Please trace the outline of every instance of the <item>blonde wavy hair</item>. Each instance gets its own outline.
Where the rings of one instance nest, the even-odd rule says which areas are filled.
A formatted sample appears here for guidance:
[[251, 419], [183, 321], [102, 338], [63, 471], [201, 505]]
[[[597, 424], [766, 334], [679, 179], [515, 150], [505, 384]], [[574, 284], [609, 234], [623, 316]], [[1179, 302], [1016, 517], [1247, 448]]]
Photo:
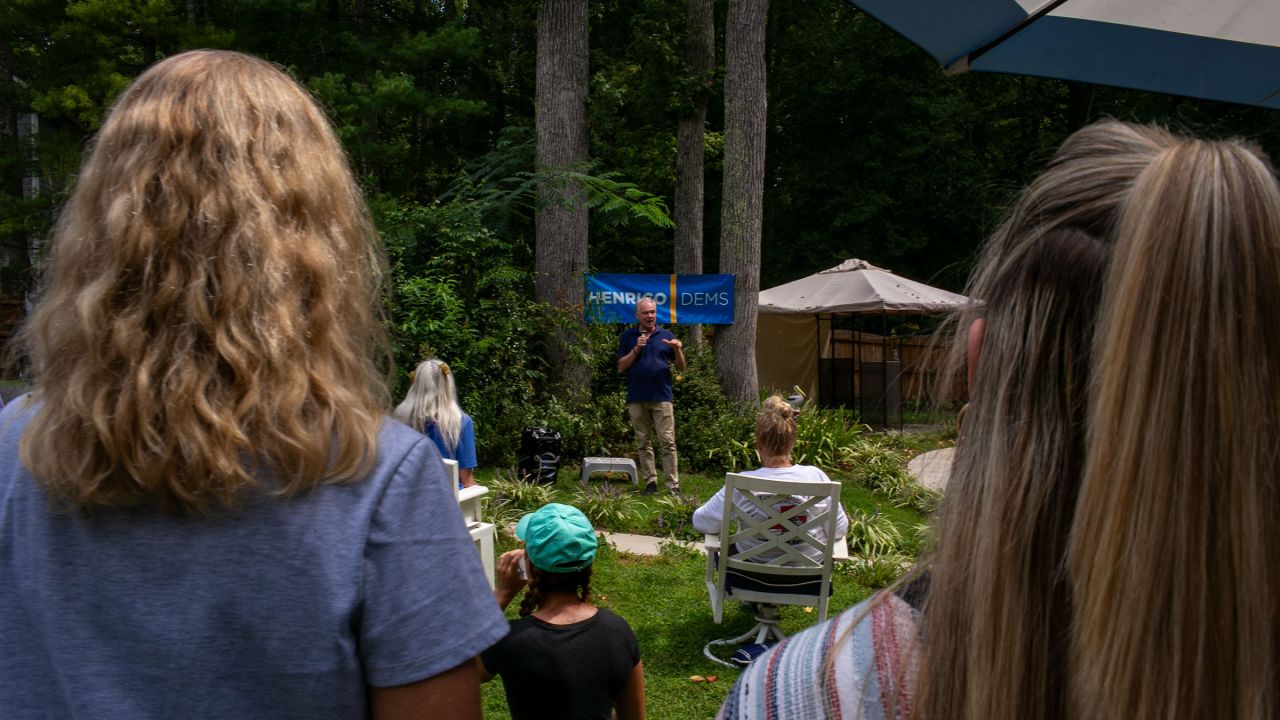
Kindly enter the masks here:
[[87, 154], [73, 193], [56, 227], [40, 296], [20, 338], [33, 361], [38, 407], [21, 441], [21, 458], [56, 501], [79, 508], [151, 506], [177, 514], [201, 513], [236, 505], [244, 491], [259, 488], [292, 496], [327, 480], [356, 479], [372, 464], [386, 397], [384, 376], [390, 359], [380, 312], [385, 273], [381, 246], [337, 138], [314, 100], [281, 70], [261, 60], [234, 52], [201, 50], [170, 57], [147, 70], [122, 93]]
[[457, 449], [460, 440], [463, 412], [457, 400], [457, 393], [452, 371], [447, 364], [440, 360], [434, 358], [421, 362], [413, 373], [411, 385], [404, 400], [395, 408], [393, 415], [396, 419], [422, 433], [428, 421], [435, 423], [447, 447]]
[[766, 398], [757, 416], [754, 428], [756, 442], [759, 448], [772, 454], [790, 459], [796, 442], [797, 434], [794, 409], [782, 396], [774, 394]]

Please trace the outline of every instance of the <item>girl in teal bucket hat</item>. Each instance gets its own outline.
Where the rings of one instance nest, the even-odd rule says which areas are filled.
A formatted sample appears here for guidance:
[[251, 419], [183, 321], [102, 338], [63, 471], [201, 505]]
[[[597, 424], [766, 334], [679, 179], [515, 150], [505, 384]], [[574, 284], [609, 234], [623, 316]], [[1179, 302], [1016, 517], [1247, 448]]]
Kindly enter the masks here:
[[571, 720], [608, 720], [615, 715], [620, 720], [644, 719], [644, 679], [638, 644], [630, 626], [619, 616], [590, 602], [590, 579], [599, 541], [588, 518], [573, 506], [551, 503], [519, 519], [515, 535], [526, 544], [524, 549], [506, 552], [497, 560], [495, 597], [504, 610], [527, 585], [517, 620], [510, 621], [510, 634], [480, 655], [484, 681], [500, 674], [513, 720], [552, 718]]

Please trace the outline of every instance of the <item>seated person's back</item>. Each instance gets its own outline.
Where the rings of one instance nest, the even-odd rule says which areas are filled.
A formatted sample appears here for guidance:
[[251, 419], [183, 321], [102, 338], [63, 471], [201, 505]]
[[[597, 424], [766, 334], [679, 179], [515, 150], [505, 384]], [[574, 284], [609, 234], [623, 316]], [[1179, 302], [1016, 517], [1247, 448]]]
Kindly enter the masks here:
[[[781, 396], [775, 395], [766, 399], [757, 418], [755, 430], [756, 443], [763, 467], [742, 474], [769, 479], [796, 482], [830, 482], [829, 477], [818, 467], [791, 464], [791, 456], [796, 440], [795, 411]], [[725, 508], [725, 488], [723, 488], [694, 512], [692, 525], [700, 532], [711, 534], [720, 533], [724, 520], [734, 515]], [[768, 516], [756, 505], [735, 491], [734, 504], [749, 516], [763, 520]], [[848, 519], [842, 507], [837, 503], [837, 537], [842, 537], [848, 530]], [[781, 551], [767, 550], [751, 558], [754, 562], [767, 563], [779, 557]], [[757, 546], [759, 542], [750, 538], [745, 538], [737, 543], [736, 551], [741, 552]], [[830, 502], [823, 500], [813, 504], [813, 514], [822, 514], [828, 510]], [[816, 547], [807, 546], [799, 549], [814, 560], [822, 559]], [[800, 504], [809, 498], [792, 497], [774, 505], [776, 509], [784, 509], [787, 502]], [[825, 532], [820, 526], [811, 530], [812, 536], [821, 542], [826, 542]]]

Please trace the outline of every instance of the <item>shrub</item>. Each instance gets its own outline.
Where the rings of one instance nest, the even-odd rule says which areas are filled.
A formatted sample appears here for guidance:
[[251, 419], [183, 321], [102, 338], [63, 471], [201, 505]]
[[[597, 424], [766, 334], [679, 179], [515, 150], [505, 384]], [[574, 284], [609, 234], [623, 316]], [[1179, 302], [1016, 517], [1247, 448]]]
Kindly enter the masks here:
[[847, 539], [850, 554], [865, 557], [875, 557], [904, 551], [905, 540], [901, 530], [891, 521], [877, 510], [870, 515], [855, 509], [849, 516], [850, 521]]
[[882, 588], [891, 583], [912, 565], [919, 542], [917, 537], [908, 537], [888, 518], [879, 512], [878, 508], [870, 515], [855, 509], [850, 515], [850, 527], [847, 539], [851, 558], [839, 564], [842, 573], [871, 588]]
[[472, 416], [476, 429], [477, 453], [483, 463], [505, 465], [514, 461], [522, 421], [545, 375], [545, 362], [532, 349], [534, 340], [549, 331], [551, 320], [545, 306], [533, 301], [532, 277], [522, 268], [532, 263], [523, 244], [505, 242], [483, 224], [480, 208], [461, 201], [430, 205], [379, 196], [370, 205], [387, 247], [392, 271], [392, 330], [400, 381], [392, 399], [397, 403], [408, 387], [408, 372], [427, 356], [437, 356], [449, 363], [457, 379], [462, 407]]
[[510, 528], [524, 515], [534, 511], [553, 500], [553, 491], [549, 486], [524, 482], [516, 479], [514, 471], [499, 471], [488, 485], [489, 493], [483, 497], [482, 501], [484, 505], [483, 516], [489, 522], [502, 529]]
[[579, 489], [574, 495], [572, 504], [584, 513], [596, 526], [619, 527], [633, 521], [641, 515], [642, 504], [631, 492], [627, 485], [622, 484], [616, 485], [606, 482], [602, 484]]
[[753, 440], [754, 408], [733, 402], [725, 396], [715, 372], [713, 356], [709, 348], [686, 346], [687, 367], [674, 384], [676, 429], [682, 467], [694, 471], [721, 472], [759, 466]]
[[702, 503], [697, 497], [680, 493], [661, 496], [656, 502], [658, 510], [653, 517], [656, 534], [674, 539], [701, 540], [703, 535], [692, 528], [692, 517], [694, 512]]
[[[575, 458], [596, 455], [617, 456], [631, 454], [635, 439], [626, 408], [626, 378], [616, 367], [619, 325], [589, 325], [580, 334], [582, 349], [592, 370], [592, 393], [589, 399], [576, 407], [554, 396], [527, 408], [522, 417], [525, 424], [545, 426], [560, 431], [562, 438], [562, 457]], [[690, 471], [711, 470], [722, 472], [725, 468], [756, 467], [758, 463], [751, 440], [753, 412], [726, 399], [716, 378], [711, 351], [704, 347], [686, 347], [687, 369], [682, 372], [673, 372], [673, 389], [676, 432], [681, 468]], [[737, 466], [729, 454], [736, 451]], [[677, 327], [674, 331], [678, 336], [683, 331]]]
[[909, 507], [923, 513], [933, 512], [942, 496], [937, 492], [919, 485], [907, 472], [902, 454], [886, 447], [872, 437], [863, 437], [850, 451], [853, 478], [866, 487], [887, 494], [898, 507]]
[[913, 560], [905, 555], [892, 553], [873, 557], [855, 557], [838, 563], [837, 570], [841, 575], [852, 578], [856, 582], [871, 589], [884, 588], [892, 583], [911, 567]]
[[806, 403], [797, 422], [797, 442], [793, 457], [796, 464], [811, 464], [830, 470], [848, 470], [853, 464], [856, 452], [866, 441], [862, 435], [867, 428], [858, 421], [856, 412], [843, 408], [819, 409]]

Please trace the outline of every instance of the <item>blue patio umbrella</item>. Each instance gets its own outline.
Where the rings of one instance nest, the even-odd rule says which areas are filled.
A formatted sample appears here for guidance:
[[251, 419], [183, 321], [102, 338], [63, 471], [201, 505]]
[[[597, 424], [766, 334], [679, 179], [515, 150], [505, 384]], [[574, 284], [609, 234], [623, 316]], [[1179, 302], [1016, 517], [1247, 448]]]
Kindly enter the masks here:
[[949, 73], [972, 71], [1010, 73], [1072, 80], [1280, 109], [1280, 0], [853, 0], [854, 4], [929, 53]]

